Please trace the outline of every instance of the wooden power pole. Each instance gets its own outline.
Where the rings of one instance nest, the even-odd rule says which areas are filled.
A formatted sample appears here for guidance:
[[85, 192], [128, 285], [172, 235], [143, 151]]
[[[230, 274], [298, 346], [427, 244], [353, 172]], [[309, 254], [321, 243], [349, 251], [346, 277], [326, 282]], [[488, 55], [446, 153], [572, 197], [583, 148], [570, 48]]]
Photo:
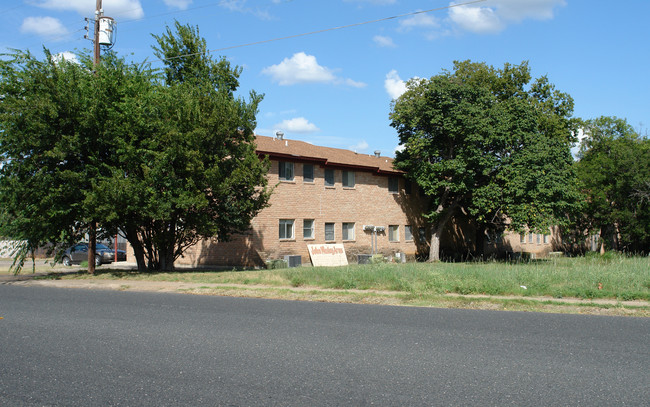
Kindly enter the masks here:
[[[96, 71], [98, 69], [100, 61], [100, 45], [99, 41], [100, 27], [100, 18], [102, 15], [102, 0], [96, 0], [96, 5], [94, 29], [94, 66]], [[88, 257], [88, 272], [93, 275], [95, 271], [96, 243], [97, 225], [96, 220], [91, 220], [89, 227]]]

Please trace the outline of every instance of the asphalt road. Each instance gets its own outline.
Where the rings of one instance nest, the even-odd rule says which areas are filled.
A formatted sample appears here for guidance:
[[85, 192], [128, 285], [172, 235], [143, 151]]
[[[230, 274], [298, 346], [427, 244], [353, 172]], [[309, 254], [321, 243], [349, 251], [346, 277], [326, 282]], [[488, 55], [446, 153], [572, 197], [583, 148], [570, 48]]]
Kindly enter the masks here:
[[224, 406], [282, 406], [343, 405], [362, 406], [475, 405], [488, 406], [648, 405], [650, 398], [650, 319], [636, 318], [434, 309], [279, 301], [153, 293], [78, 290], [0, 285], [0, 384], [0, 405], [129, 406], [219, 405]]

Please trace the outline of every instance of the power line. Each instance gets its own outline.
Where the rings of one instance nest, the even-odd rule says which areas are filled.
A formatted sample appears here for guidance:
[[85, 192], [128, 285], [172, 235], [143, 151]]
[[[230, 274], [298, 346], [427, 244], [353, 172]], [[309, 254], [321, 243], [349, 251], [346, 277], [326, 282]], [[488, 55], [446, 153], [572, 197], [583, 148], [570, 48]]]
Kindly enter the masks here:
[[[473, 1], [445, 6], [431, 9], [412, 12], [402, 14], [363, 22], [334, 27], [303, 33], [282, 37], [248, 43], [226, 47], [206, 51], [208, 53], [213, 53], [233, 49], [256, 45], [278, 41], [306, 36], [332, 31], [354, 27], [381, 22], [411, 16], [449, 9], [484, 2], [488, 0], [475, 0]], [[176, 59], [193, 56], [200, 55], [203, 53], [190, 53], [162, 59], [153, 60], [152, 62], [158, 62]]]

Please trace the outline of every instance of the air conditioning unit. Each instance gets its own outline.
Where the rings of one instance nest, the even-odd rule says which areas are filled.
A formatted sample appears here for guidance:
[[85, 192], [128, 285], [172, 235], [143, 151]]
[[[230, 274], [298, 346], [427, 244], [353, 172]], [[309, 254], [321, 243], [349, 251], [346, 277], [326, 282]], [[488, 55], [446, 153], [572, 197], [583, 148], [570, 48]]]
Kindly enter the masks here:
[[287, 263], [288, 267], [300, 267], [302, 264], [302, 259], [300, 255], [286, 255], [285, 254], [284, 259]]
[[366, 254], [358, 254], [357, 256], [358, 260], [358, 264], [371, 264], [372, 260], [372, 255]]

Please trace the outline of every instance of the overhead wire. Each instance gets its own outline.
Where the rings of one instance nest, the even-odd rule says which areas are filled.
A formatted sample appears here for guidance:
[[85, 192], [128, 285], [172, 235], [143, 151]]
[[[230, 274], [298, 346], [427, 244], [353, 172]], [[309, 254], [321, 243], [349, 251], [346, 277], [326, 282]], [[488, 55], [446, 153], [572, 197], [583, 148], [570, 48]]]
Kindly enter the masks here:
[[[278, 41], [318, 34], [326, 32], [338, 30], [365, 25], [412, 16], [458, 7], [470, 5], [487, 1], [488, 0], [476, 0], [468, 2], [453, 4], [446, 6], [424, 10], [416, 11], [378, 19], [355, 23], [308, 32], [270, 39], [230, 46], [206, 51], [207, 54], [233, 49], [268, 43]], [[152, 62], [159, 62], [182, 58], [200, 55], [204, 53], [200, 52], [194, 53], [184, 54], [167, 58], [163, 58], [150, 61]]]

